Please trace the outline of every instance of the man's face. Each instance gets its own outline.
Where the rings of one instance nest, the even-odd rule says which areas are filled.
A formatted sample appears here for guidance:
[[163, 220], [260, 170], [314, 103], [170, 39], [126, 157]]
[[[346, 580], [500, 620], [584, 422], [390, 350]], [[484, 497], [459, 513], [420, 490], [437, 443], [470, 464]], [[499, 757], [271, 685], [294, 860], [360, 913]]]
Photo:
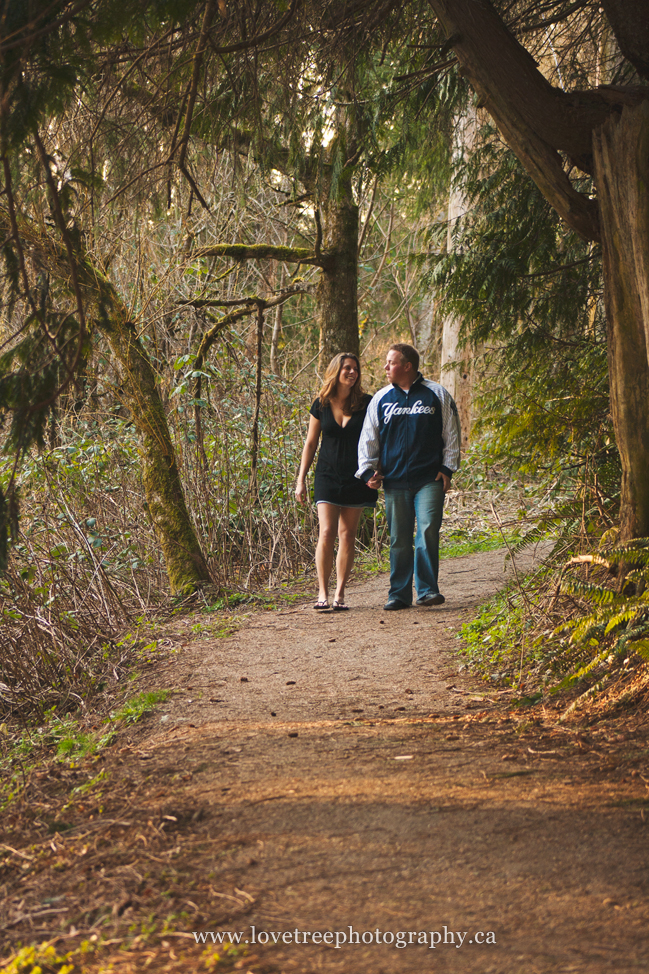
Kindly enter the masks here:
[[387, 354], [385, 368], [386, 376], [389, 382], [399, 385], [408, 385], [413, 381], [414, 375], [412, 364], [405, 361], [400, 352], [391, 349]]

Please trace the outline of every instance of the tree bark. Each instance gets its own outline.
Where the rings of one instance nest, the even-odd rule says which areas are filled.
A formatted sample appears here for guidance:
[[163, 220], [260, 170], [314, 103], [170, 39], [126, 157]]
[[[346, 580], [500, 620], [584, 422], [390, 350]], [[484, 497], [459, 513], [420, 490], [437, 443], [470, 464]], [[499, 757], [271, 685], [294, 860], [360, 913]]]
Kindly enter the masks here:
[[[279, 342], [282, 329], [283, 313], [283, 304], [279, 304], [276, 310], [271, 337], [270, 352], [270, 371], [274, 374], [279, 376], [280, 374], [278, 355]], [[279, 275], [278, 287], [280, 291], [284, 288], [286, 277], [286, 268], [282, 263]]]
[[[76, 277], [81, 297], [97, 327], [103, 332], [122, 371], [124, 382], [124, 398], [140, 436], [143, 482], [148, 511], [163, 552], [172, 594], [186, 594], [211, 581], [207, 566], [187, 509], [174, 450], [162, 401], [160, 397], [155, 373], [124, 306], [110, 281], [81, 253], [74, 256]], [[62, 244], [28, 225], [20, 229], [24, 246], [32, 252], [38, 263], [43, 265], [65, 285], [69, 287], [70, 261]], [[0, 210], [0, 229], [4, 229], [5, 213]]]
[[319, 369], [322, 375], [333, 356], [341, 352], [359, 353], [359, 342], [357, 296], [358, 269], [357, 264], [359, 223], [358, 208], [353, 199], [351, 180], [345, 182], [337, 198], [330, 198], [321, 204], [323, 228], [323, 254], [325, 258], [317, 291], [318, 312], [320, 331]]
[[219, 244], [199, 249], [191, 255], [196, 258], [207, 257], [229, 257], [236, 260], [263, 259], [271, 259], [304, 264], [320, 264], [320, 258], [310, 249], [268, 244], [245, 245], [241, 244]]
[[612, 116], [594, 135], [596, 176], [601, 209], [603, 236], [603, 257], [608, 333], [609, 378], [613, 421], [622, 462], [621, 535], [623, 540], [649, 536], [649, 103], [635, 108], [625, 108], [620, 116]]
[[636, 90], [620, 88], [565, 91], [552, 85], [539, 70], [536, 61], [511, 33], [489, 0], [428, 0], [444, 27], [463, 71], [485, 100], [485, 105], [496, 120], [501, 116], [508, 117], [521, 135], [533, 133], [551, 149], [565, 152], [579, 164], [592, 154], [592, 130], [606, 120], [614, 105], [620, 106], [641, 96]]
[[257, 308], [256, 325], [256, 384], [255, 407], [252, 431], [251, 462], [249, 485], [250, 498], [253, 503], [258, 491], [259, 430], [259, 424], [261, 408], [262, 388], [262, 369], [264, 318], [264, 306], [260, 303]]
[[415, 328], [415, 343], [425, 366], [438, 365], [434, 360], [437, 356], [433, 346], [435, 339], [435, 322], [436, 302], [434, 293], [428, 293], [419, 304], [417, 311], [417, 318]]
[[537, 68], [533, 59], [507, 29], [488, 0], [428, 0], [446, 31], [460, 62], [461, 68], [480, 98], [480, 103], [492, 116], [506, 141], [546, 198], [569, 226], [586, 239], [599, 241], [600, 235], [596, 203], [574, 189], [564, 169], [558, 149], [565, 150], [584, 167], [590, 164], [583, 160], [590, 154], [593, 124], [604, 122], [611, 105], [603, 109], [604, 100], [589, 111], [573, 110], [574, 95], [568, 95], [552, 87]]
[[187, 594], [211, 580], [205, 560], [187, 510], [175, 453], [154, 371], [148, 358], [138, 339], [134, 326], [118, 308], [101, 326], [113, 353], [123, 369], [125, 398], [141, 437], [142, 477], [148, 510], [164, 556], [172, 594]]
[[649, 79], [649, 12], [646, 0], [602, 0], [602, 5], [615, 34], [622, 54], [633, 64], [641, 77]]
[[[460, 340], [463, 322], [457, 315], [447, 315], [443, 320], [440, 371], [440, 381], [452, 395], [456, 403], [460, 420], [462, 453], [466, 453], [469, 446], [472, 416], [473, 350], [469, 347], [460, 349]], [[462, 219], [466, 212], [468, 204], [463, 184], [456, 176], [452, 181], [449, 196], [447, 219], [448, 223], [447, 248], [449, 252], [455, 250], [460, 233]], [[455, 166], [459, 166], [464, 158], [472, 153], [476, 142], [478, 121], [475, 108], [470, 104], [466, 114], [456, 120], [453, 157]], [[450, 363], [457, 363], [452, 369], [443, 369]]]
[[[606, 89], [566, 94], [555, 90], [541, 75], [528, 53], [511, 35], [488, 0], [428, 0], [446, 29], [464, 71], [513, 151], [549, 201], [570, 227], [588, 239], [602, 240], [605, 295], [607, 315], [611, 408], [622, 465], [621, 532], [624, 540], [649, 536], [649, 109], [647, 89]], [[598, 203], [575, 190], [564, 171], [557, 149], [567, 150], [586, 171], [594, 171]], [[646, 4], [632, 0], [626, 11], [647, 28]], [[611, 27], [620, 30], [621, 5], [612, 3]], [[584, 146], [584, 132], [591, 129], [591, 150]], [[580, 119], [574, 109], [581, 106], [586, 109]]]

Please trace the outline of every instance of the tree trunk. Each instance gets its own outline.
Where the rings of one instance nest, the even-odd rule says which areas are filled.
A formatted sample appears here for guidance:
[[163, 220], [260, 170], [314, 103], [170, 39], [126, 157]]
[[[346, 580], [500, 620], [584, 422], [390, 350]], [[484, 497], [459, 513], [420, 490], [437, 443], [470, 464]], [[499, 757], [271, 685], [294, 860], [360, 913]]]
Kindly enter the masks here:
[[599, 195], [603, 241], [603, 258], [608, 334], [609, 379], [613, 421], [622, 462], [621, 535], [623, 540], [649, 536], [649, 104], [645, 103], [636, 108], [625, 108], [620, 116], [612, 116], [594, 135], [596, 179]]
[[415, 331], [415, 344], [420, 354], [424, 367], [421, 371], [429, 370], [439, 363], [433, 361], [438, 356], [433, 346], [436, 338], [435, 333], [435, 319], [436, 301], [433, 293], [428, 293], [419, 304], [417, 309]]
[[126, 398], [136, 426], [141, 434], [142, 476], [148, 510], [164, 556], [172, 594], [187, 594], [204, 584], [210, 582], [210, 575], [187, 509], [175, 455], [162, 402], [159, 395], [155, 375], [147, 356], [141, 347], [132, 323], [124, 320], [110, 322], [103, 330], [115, 356], [124, 369]]
[[641, 77], [649, 79], [649, 20], [646, 0], [602, 0], [602, 5], [608, 19], [612, 26], [622, 54], [633, 64]]
[[493, 118], [505, 140], [546, 198], [568, 225], [587, 240], [599, 240], [596, 203], [574, 188], [564, 169], [558, 149], [566, 150], [583, 168], [588, 166], [592, 127], [604, 121], [611, 108], [591, 92], [566, 94], [553, 88], [540, 72], [531, 56], [510, 33], [488, 0], [428, 0], [446, 30], [462, 69], [480, 99], [480, 106], [485, 107]]
[[148, 512], [163, 552], [172, 594], [188, 594], [211, 580], [207, 566], [187, 509], [172, 441], [154, 370], [131, 322], [111, 283], [86, 262], [80, 265], [79, 282], [85, 297], [98, 308], [97, 325], [105, 336], [121, 368], [124, 381], [125, 403], [129, 408], [140, 435], [140, 447], [142, 459], [142, 475]]
[[[75, 274], [81, 297], [99, 329], [103, 332], [122, 371], [124, 398], [141, 437], [142, 475], [148, 511], [162, 549], [173, 595], [188, 593], [212, 580], [187, 510], [173, 445], [153, 368], [122, 303], [109, 279], [97, 269], [83, 253], [78, 252], [73, 255]], [[30, 225], [25, 225], [22, 240], [37, 261], [68, 288], [70, 279], [70, 254], [63, 244]], [[11, 231], [7, 213], [0, 208], [0, 230]]]
[[[544, 196], [571, 228], [587, 239], [602, 241], [608, 336], [611, 408], [622, 465], [621, 531], [623, 539], [649, 536], [649, 114], [646, 89], [617, 86], [582, 92], [560, 93], [545, 81], [530, 56], [507, 29], [489, 0], [428, 0], [445, 28], [465, 73], [503, 135]], [[604, 4], [611, 15], [611, 25], [632, 58], [638, 53], [637, 43], [629, 41], [636, 21], [640, 43], [649, 22], [645, 2], [634, 0], [624, 6], [615, 0]], [[577, 191], [568, 178], [557, 150], [564, 150], [584, 171], [594, 171], [598, 202]], [[642, 74], [646, 68], [643, 52], [634, 62]], [[590, 148], [585, 137], [589, 131], [593, 134]]]
[[[272, 332], [270, 348], [270, 371], [274, 374], [280, 376], [280, 371], [278, 353], [279, 342], [282, 330], [283, 310], [283, 303], [277, 306]], [[279, 275], [278, 290], [280, 291], [285, 287], [286, 271], [285, 264], [282, 264]]]
[[[462, 319], [451, 315], [445, 318], [443, 324], [440, 378], [440, 382], [451, 394], [457, 405], [461, 429], [461, 451], [463, 456], [469, 448], [472, 417], [473, 359], [472, 349], [468, 347], [463, 350], [458, 348]], [[451, 369], [444, 370], [444, 366], [452, 362], [457, 364]], [[458, 361], [458, 355], [462, 357]]]
[[[442, 383], [452, 395], [457, 405], [461, 428], [461, 450], [465, 454], [469, 445], [472, 415], [473, 350], [468, 346], [464, 349], [459, 348], [463, 321], [457, 315], [447, 315], [443, 322], [440, 370]], [[461, 236], [461, 223], [468, 206], [464, 184], [455, 176], [450, 186], [447, 219], [448, 224], [447, 247], [449, 252], [454, 251]], [[473, 105], [469, 105], [467, 113], [456, 120], [454, 138], [453, 161], [457, 172], [465, 157], [473, 152], [477, 136], [477, 114]], [[451, 363], [457, 363], [455, 367], [444, 369]]]
[[114, 354], [125, 370], [128, 404], [141, 437], [142, 475], [148, 511], [163, 552], [172, 594], [187, 594], [211, 580], [206, 563], [187, 510], [175, 453], [154, 373], [148, 358], [141, 347], [132, 323], [121, 320], [117, 325], [113, 323], [104, 331]]
[[262, 369], [264, 318], [264, 308], [261, 304], [257, 306], [256, 327], [256, 386], [255, 407], [252, 431], [251, 462], [249, 485], [250, 502], [254, 504], [258, 491], [259, 430], [262, 392]]
[[343, 185], [337, 199], [329, 199], [322, 203], [323, 241], [323, 265], [317, 291], [318, 313], [320, 332], [319, 368], [322, 375], [333, 356], [341, 352], [359, 353], [359, 341], [357, 299], [358, 268], [357, 263], [359, 221], [358, 208], [353, 199], [351, 180], [347, 180]]

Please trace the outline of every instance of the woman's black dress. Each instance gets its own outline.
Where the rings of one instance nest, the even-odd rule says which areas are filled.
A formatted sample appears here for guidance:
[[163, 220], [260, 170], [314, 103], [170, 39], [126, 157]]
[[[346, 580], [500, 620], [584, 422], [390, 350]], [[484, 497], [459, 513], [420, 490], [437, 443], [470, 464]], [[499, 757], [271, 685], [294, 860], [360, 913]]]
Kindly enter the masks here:
[[316, 468], [314, 482], [314, 501], [322, 501], [343, 507], [348, 506], [353, 507], [358, 506], [375, 507], [379, 491], [370, 488], [355, 476], [358, 466], [358, 444], [368, 405], [372, 397], [367, 395], [363, 398], [362, 407], [353, 413], [347, 424], [343, 427], [337, 423], [329, 406], [321, 407], [319, 398], [314, 401], [309, 413], [321, 422], [322, 438]]

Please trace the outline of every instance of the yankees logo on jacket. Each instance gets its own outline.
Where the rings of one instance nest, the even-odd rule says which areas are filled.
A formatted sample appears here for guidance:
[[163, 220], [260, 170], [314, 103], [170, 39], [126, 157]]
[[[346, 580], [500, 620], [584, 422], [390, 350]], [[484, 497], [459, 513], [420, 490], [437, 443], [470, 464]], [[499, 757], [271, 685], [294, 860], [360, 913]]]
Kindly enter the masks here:
[[359, 443], [359, 468], [355, 476], [367, 482], [378, 468], [384, 476], [384, 488], [416, 490], [435, 479], [440, 471], [450, 477], [459, 467], [460, 455], [460, 425], [455, 403], [449, 392], [441, 385], [425, 378], [418, 372], [415, 381], [407, 392], [396, 385], [390, 384], [375, 394], [369, 405]]

